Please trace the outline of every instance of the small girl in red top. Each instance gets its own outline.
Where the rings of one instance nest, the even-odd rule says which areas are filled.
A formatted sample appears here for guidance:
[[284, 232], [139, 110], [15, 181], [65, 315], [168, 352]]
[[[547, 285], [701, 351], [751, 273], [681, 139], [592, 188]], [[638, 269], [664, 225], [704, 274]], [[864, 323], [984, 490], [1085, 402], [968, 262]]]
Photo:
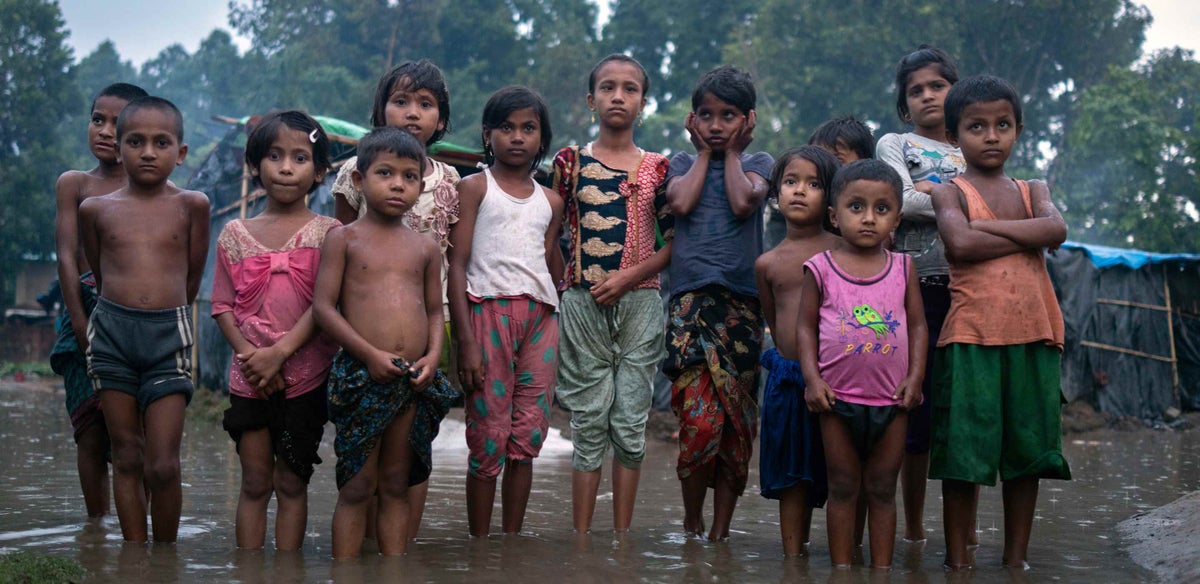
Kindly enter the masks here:
[[316, 120], [300, 111], [284, 111], [263, 117], [247, 140], [244, 157], [255, 179], [267, 192], [266, 208], [255, 218], [234, 220], [224, 227], [218, 238], [217, 265], [212, 294], [212, 314], [236, 354], [229, 373], [231, 407], [225, 412], [223, 426], [237, 444], [243, 474], [236, 519], [236, 546], [255, 550], [264, 546], [267, 508], [272, 492], [277, 496], [276, 549], [300, 549], [305, 532], [307, 513], [307, 490], [327, 416], [325, 383], [337, 346], [315, 330], [311, 308], [321, 246], [327, 231], [340, 224], [334, 219], [316, 214], [306, 207], [306, 196], [314, 190], [329, 169], [328, 138]]
[[890, 252], [883, 246], [900, 221], [901, 182], [897, 173], [883, 161], [861, 160], [842, 167], [833, 178], [830, 201], [832, 222], [843, 237], [830, 249], [806, 261], [798, 329], [801, 365], [806, 383], [805, 399], [811, 412], [819, 413], [828, 475], [827, 520], [831, 561], [836, 566], [851, 565], [857, 498], [866, 495], [869, 509], [871, 568], [887, 568], [891, 566], [896, 524], [895, 488], [903, 456], [908, 410], [919, 404], [928, 336], [916, 271], [907, 256]]

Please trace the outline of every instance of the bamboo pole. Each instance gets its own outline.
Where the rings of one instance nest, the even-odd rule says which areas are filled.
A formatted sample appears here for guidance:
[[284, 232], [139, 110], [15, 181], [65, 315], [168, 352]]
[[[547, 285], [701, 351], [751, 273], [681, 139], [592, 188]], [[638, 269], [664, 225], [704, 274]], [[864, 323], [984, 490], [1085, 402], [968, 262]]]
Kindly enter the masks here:
[[1168, 306], [1162, 306], [1135, 302], [1112, 299], [1099, 298], [1095, 301], [1099, 304], [1107, 304], [1139, 308], [1160, 311], [1170, 312], [1171, 309], [1168, 301]]
[[248, 164], [244, 163], [243, 168], [240, 202], [240, 218], [245, 220], [247, 213], [247, 197], [249, 186], [250, 172]]
[[1080, 345], [1120, 353], [1141, 357], [1174, 364], [1174, 359], [1144, 352], [1091, 341], [1080, 341]]
[[1174, 405], [1177, 407], [1181, 406], [1180, 385], [1179, 381], [1178, 364], [1176, 357], [1175, 341], [1173, 327], [1173, 316], [1171, 310], [1172, 305], [1167, 274], [1167, 264], [1163, 263], [1163, 281], [1164, 293], [1167, 315], [1168, 332], [1171, 362], [1173, 378], [1173, 389]]

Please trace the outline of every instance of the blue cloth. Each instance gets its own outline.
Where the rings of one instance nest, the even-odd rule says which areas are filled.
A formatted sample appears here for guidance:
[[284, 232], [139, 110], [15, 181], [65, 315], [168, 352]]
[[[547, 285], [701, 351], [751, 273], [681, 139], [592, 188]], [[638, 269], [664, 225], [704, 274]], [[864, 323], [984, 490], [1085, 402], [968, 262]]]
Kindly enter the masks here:
[[[739, 219], [734, 215], [725, 192], [725, 165], [723, 157], [709, 163], [699, 202], [690, 214], [676, 217], [670, 267], [670, 297], [716, 284], [741, 295], [757, 297], [758, 293], [754, 271], [754, 262], [763, 250], [763, 213], [755, 212], [745, 219]], [[761, 152], [751, 155], [742, 155], [741, 160], [743, 172], [757, 174], [767, 180], [774, 162], [769, 154]], [[693, 155], [681, 151], [671, 158], [667, 181], [686, 174], [695, 162]]]
[[773, 347], [761, 355], [761, 365], [769, 371], [761, 405], [762, 418], [760, 450], [760, 495], [770, 499], [778, 499], [783, 491], [804, 481], [810, 481], [806, 502], [809, 507], [823, 507], [827, 494], [825, 461], [817, 416], [808, 412], [804, 397], [805, 384], [799, 363], [782, 357]]
[[1178, 253], [1174, 254], [1156, 253], [1133, 249], [1126, 249], [1068, 241], [1062, 244], [1061, 249], [1077, 249], [1085, 252], [1096, 268], [1103, 269], [1116, 266], [1122, 266], [1134, 269], [1138, 269], [1148, 264], [1155, 264], [1174, 261], [1185, 262], [1200, 262], [1200, 254]]

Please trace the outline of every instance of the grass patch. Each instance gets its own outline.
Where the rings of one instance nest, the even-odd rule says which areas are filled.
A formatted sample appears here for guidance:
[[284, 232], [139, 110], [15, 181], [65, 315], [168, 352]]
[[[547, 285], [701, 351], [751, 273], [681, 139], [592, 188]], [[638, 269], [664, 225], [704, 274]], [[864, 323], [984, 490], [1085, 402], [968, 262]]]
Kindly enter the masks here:
[[69, 559], [23, 552], [0, 555], [0, 584], [76, 583], [81, 582], [86, 575], [86, 570], [76, 562]]
[[229, 406], [229, 396], [223, 392], [201, 388], [197, 388], [187, 409], [187, 417], [189, 422], [193, 421], [218, 424], [222, 422], [224, 412]]
[[0, 377], [8, 377], [18, 373], [22, 373], [26, 375], [33, 375], [46, 377], [55, 375], [48, 362], [0, 362]]

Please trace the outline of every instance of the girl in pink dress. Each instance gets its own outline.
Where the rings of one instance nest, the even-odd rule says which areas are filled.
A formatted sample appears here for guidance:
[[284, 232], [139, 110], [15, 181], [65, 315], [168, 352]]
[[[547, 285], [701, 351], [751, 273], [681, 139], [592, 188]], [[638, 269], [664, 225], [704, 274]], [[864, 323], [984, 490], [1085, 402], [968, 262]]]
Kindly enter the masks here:
[[315, 120], [301, 111], [287, 111], [264, 116], [247, 139], [245, 160], [267, 196], [266, 208], [255, 218], [230, 221], [218, 237], [217, 266], [212, 295], [212, 314], [235, 353], [229, 376], [231, 407], [225, 412], [223, 426], [237, 444], [243, 474], [236, 519], [237, 547], [255, 549], [264, 547], [267, 507], [273, 492], [277, 497], [276, 549], [299, 550], [304, 538], [307, 515], [307, 490], [327, 416], [325, 382], [337, 347], [315, 329], [310, 307], [325, 233], [339, 224], [335, 219], [314, 214], [306, 205], [306, 196], [316, 188], [330, 167], [327, 136]]

